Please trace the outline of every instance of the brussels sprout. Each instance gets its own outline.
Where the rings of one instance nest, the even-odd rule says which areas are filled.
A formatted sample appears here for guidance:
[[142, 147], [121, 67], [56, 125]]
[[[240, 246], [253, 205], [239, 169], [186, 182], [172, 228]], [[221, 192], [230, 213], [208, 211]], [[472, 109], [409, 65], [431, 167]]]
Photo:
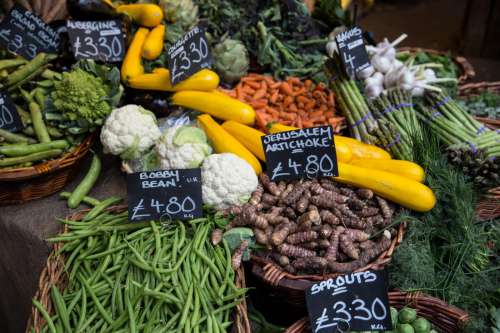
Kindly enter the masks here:
[[415, 330], [416, 333], [428, 333], [430, 332], [431, 326], [430, 322], [424, 318], [419, 317], [419, 318], [412, 322], [412, 325]]
[[390, 308], [391, 316], [391, 320], [394, 328], [397, 324], [398, 322], [398, 310], [396, 308], [392, 307]]
[[411, 325], [409, 324], [398, 324], [397, 327], [397, 333], [415, 333], [415, 331]]
[[416, 310], [410, 308], [404, 307], [406, 308], [401, 309], [398, 316], [398, 322], [403, 323], [403, 324], [410, 323], [416, 319], [417, 318], [417, 314]]

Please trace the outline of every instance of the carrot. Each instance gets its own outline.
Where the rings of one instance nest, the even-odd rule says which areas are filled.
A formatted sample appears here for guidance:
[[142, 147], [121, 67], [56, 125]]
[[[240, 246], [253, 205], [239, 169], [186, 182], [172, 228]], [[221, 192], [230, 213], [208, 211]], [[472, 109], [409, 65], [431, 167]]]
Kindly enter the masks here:
[[237, 99], [241, 100], [243, 97], [243, 87], [241, 85], [237, 85], [239, 86], [236, 86], [236, 95]]
[[302, 123], [302, 128], [314, 127], [312, 126], [314, 126], [314, 122], [310, 120], [304, 120]]
[[250, 103], [253, 108], [256, 109], [262, 109], [266, 107], [267, 105], [267, 100], [265, 99], [261, 99], [257, 100], [254, 100]]
[[324, 91], [325, 89], [325, 88], [324, 84], [320, 82], [318, 85], [317, 84], [314, 90], [319, 91]]
[[261, 81], [261, 84], [260, 89], [266, 91], [268, 90], [268, 86], [265, 80]]
[[281, 124], [289, 126], [295, 126], [295, 121], [285, 120], [279, 122], [281, 123]]
[[258, 90], [257, 90], [253, 96], [253, 99], [260, 99], [264, 97], [265, 97], [266, 91], [265, 89], [260, 89]]
[[304, 123], [302, 119], [302, 118], [299, 117], [297, 120], [296, 125], [298, 128], [302, 128], [305, 126], [303, 125]]
[[270, 101], [270, 102], [274, 104], [275, 103], [276, 103], [278, 99], [279, 92], [280, 91], [276, 90], [271, 94]]
[[249, 95], [254, 95], [256, 91], [256, 90], [249, 86], [250, 85], [245, 85], [242, 90], [243, 92]]
[[292, 88], [288, 82], [282, 82], [279, 88], [282, 93], [288, 95], [288, 96], [292, 96], [293, 95], [293, 91]]
[[328, 104], [333, 107], [335, 106], [334, 95], [335, 94], [331, 93], [328, 96]]
[[271, 76], [264, 76], [263, 78], [267, 84], [269, 86], [273, 86], [271, 85], [275, 84], [275, 82]]
[[299, 78], [295, 77], [288, 77], [286, 81], [291, 85], [298, 85], [302, 86], [302, 83]]
[[293, 103], [288, 106], [288, 110], [291, 112], [297, 112], [298, 110], [297, 105], [294, 103]]
[[258, 110], [256, 110], [256, 112], [255, 117], [257, 126], [261, 128], [265, 128], [267, 124], [267, 121], [265, 111], [262, 111], [262, 109]]
[[277, 82], [270, 85], [271, 90], [272, 89], [276, 89], [280, 88], [281, 84], [280, 82]]
[[260, 85], [259, 81], [248, 81], [244, 83], [246, 84], [246, 85], [254, 89], [260, 89]]
[[309, 110], [313, 109], [316, 105], [316, 101], [314, 100], [310, 100], [304, 107], [304, 109]]
[[297, 103], [298, 108], [303, 109], [304, 107], [304, 103], [300, 102]]
[[310, 100], [307, 97], [303, 96], [297, 96], [296, 99], [298, 102], [304, 104], [308, 102]]
[[329, 118], [333, 118], [334, 116], [334, 112], [331, 110], [328, 111], [324, 113], [325, 117]]
[[307, 89], [305, 88], [300, 88], [296, 90], [293, 94], [293, 96], [298, 96], [303, 94], [307, 92]]
[[280, 115], [280, 112], [277, 110], [273, 108], [268, 106], [266, 109], [269, 115], [270, 114], [274, 119], [278, 119]]
[[304, 86], [308, 89], [312, 86], [312, 81], [308, 79], [307, 78], [304, 82]]
[[295, 113], [291, 113], [281, 112], [280, 114], [280, 118], [288, 120], [293, 120], [297, 119], [297, 114]]
[[286, 96], [283, 102], [283, 106], [286, 108], [287, 107], [292, 103], [293, 103], [294, 99], [292, 96]]
[[246, 83], [251, 82], [260, 81], [260, 78], [256, 76], [248, 76], [241, 78], [240, 82]]
[[310, 119], [318, 118], [319, 117], [323, 115], [323, 113], [320, 109], [319, 111], [310, 112], [309, 115]]

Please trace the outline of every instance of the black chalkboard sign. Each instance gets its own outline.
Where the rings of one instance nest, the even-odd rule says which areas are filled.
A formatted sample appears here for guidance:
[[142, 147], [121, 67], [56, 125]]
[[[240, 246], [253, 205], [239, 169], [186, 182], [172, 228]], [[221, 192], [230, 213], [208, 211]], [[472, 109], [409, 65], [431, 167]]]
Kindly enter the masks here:
[[125, 48], [124, 39], [122, 31], [122, 22], [118, 20], [84, 21], [75, 21], [71, 20], [66, 22], [72, 51], [76, 60], [85, 59], [91, 59], [106, 62], [119, 62], [123, 60], [125, 53]]
[[163, 221], [175, 219], [188, 220], [201, 217], [202, 213], [201, 170], [197, 169], [167, 170], [127, 174], [128, 210], [129, 220], [133, 222], [147, 220], [159, 220]]
[[365, 46], [363, 38], [363, 31], [358, 27], [354, 27], [337, 35], [336, 40], [341, 59], [347, 74], [352, 78], [358, 72], [370, 66], [370, 61]]
[[0, 24], [0, 44], [11, 52], [15, 53], [29, 60], [33, 59], [37, 54], [42, 52], [49, 53], [57, 53], [60, 43], [60, 39], [59, 34], [42, 20], [42, 19], [32, 12], [27, 10], [21, 6], [15, 5]]
[[205, 30], [199, 27], [195, 27], [174, 43], [175, 44], [168, 49], [168, 62], [171, 84], [174, 85], [183, 81], [192, 75], [205, 68], [210, 67], [212, 61], [208, 43], [205, 37]]
[[313, 333], [328, 333], [358, 331], [383, 331], [392, 329], [390, 309], [388, 298], [387, 277], [385, 271], [367, 271], [349, 274], [316, 283], [306, 290], [306, 302]]
[[6, 92], [0, 92], [0, 128], [12, 132], [17, 132], [23, 128], [22, 122], [19, 115], [17, 111], [14, 103], [10, 97]]
[[329, 126], [321, 126], [272, 134], [261, 137], [266, 157], [267, 171], [268, 176], [274, 181], [306, 178], [338, 176], [338, 169], [333, 136], [333, 129]]

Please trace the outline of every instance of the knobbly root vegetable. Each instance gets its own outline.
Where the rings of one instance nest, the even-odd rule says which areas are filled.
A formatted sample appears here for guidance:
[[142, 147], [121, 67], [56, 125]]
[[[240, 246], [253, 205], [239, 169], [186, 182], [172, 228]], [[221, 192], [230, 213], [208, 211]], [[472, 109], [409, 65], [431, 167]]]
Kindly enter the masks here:
[[235, 270], [236, 270], [241, 266], [243, 254], [246, 249], [247, 249], [249, 244], [247, 240], [243, 240], [238, 248], [237, 248], [232, 257], [231, 264], [232, 262], [232, 269]]
[[87, 173], [80, 183], [77, 186], [71, 195], [68, 199], [68, 208], [75, 209], [81, 203], [83, 199], [90, 191], [97, 180], [101, 170], [101, 161], [95, 153], [92, 159], [91, 165]]
[[[258, 188], [252, 195], [251, 202], [240, 206], [234, 206], [229, 210], [236, 215], [230, 226], [247, 226], [253, 229], [257, 243], [262, 245], [266, 250], [255, 254], [270, 258], [288, 272], [295, 274], [320, 274], [331, 272], [349, 272], [363, 267], [387, 249], [391, 242], [391, 238], [396, 232], [395, 225], [392, 221], [395, 210], [394, 206], [368, 189], [354, 189], [327, 179], [273, 183], [264, 172], [259, 178], [260, 183]], [[282, 259], [282, 257], [295, 259], [293, 261]], [[311, 193], [315, 194], [308, 198]]]

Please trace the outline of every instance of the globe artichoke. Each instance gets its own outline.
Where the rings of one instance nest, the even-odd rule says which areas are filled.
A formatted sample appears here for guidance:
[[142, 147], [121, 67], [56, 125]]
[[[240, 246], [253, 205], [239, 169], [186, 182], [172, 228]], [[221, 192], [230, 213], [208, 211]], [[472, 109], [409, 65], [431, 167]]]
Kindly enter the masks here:
[[162, 8], [164, 12], [165, 18], [172, 23], [179, 23], [185, 28], [189, 28], [196, 24], [198, 19], [198, 6], [195, 5], [192, 0], [160, 0], [159, 4]]
[[247, 49], [241, 41], [227, 38], [222, 41], [214, 47], [212, 54], [214, 59], [214, 69], [220, 76], [224, 82], [231, 84], [236, 82], [247, 73], [249, 66], [249, 58]]

